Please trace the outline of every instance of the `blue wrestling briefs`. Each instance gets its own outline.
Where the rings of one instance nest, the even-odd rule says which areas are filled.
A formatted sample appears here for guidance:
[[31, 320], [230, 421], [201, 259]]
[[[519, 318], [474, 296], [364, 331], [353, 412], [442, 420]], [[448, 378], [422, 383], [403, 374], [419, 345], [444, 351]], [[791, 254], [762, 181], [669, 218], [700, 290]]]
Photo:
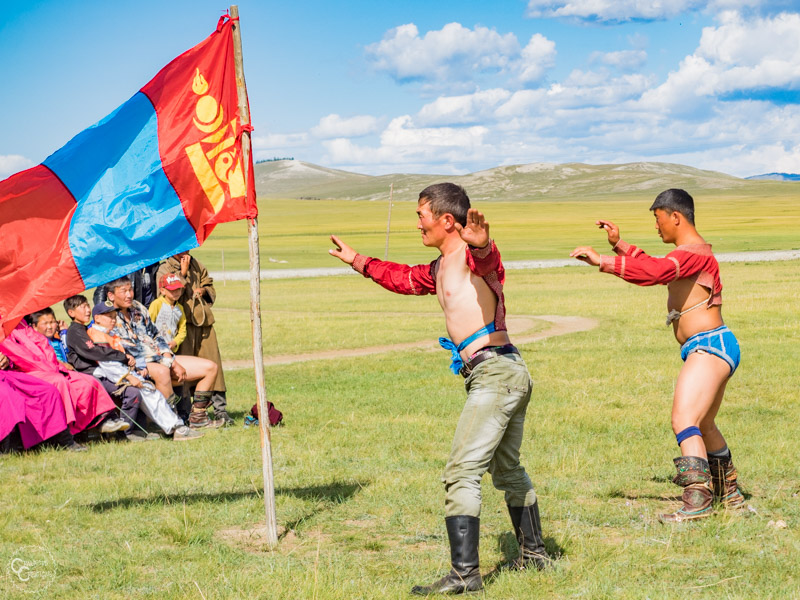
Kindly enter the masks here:
[[740, 362], [740, 350], [738, 341], [732, 332], [727, 326], [724, 325], [709, 331], [703, 332], [690, 336], [681, 347], [681, 357], [684, 362], [690, 354], [697, 351], [703, 351], [717, 356], [726, 361], [730, 368], [730, 373], [732, 376]]

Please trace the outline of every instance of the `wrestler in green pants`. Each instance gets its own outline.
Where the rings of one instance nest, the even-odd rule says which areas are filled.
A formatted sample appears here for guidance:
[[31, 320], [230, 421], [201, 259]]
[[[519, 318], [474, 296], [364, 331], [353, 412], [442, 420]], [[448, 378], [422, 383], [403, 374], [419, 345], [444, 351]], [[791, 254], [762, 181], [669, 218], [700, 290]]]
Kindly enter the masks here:
[[489, 470], [494, 487], [505, 492], [505, 501], [510, 506], [530, 506], [537, 500], [531, 481], [519, 460], [526, 411], [531, 395], [532, 384], [525, 362], [517, 353], [492, 358], [476, 366], [465, 382], [467, 399], [457, 425], [450, 455], [442, 478], [446, 491], [445, 516], [465, 515], [479, 517], [481, 508], [481, 478]]
[[526, 411], [531, 395], [532, 382], [523, 359], [516, 352], [495, 357], [478, 364], [465, 380], [467, 399], [457, 425], [450, 455], [442, 478], [446, 490], [445, 517], [451, 549], [452, 572], [430, 586], [416, 586], [411, 592], [422, 595], [435, 593], [456, 594], [482, 589], [479, 567], [478, 547], [481, 503], [481, 478], [489, 470], [494, 487], [503, 491], [520, 549], [520, 556], [504, 567], [519, 570], [528, 568], [543, 569], [551, 563], [543, 543], [538, 505], [532, 483], [519, 459]]

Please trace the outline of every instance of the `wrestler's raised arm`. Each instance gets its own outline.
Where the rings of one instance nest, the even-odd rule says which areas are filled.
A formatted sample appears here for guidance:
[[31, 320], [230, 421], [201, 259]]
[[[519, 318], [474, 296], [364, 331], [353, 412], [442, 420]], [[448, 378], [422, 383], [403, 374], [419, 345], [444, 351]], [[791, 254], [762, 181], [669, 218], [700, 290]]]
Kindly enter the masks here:
[[433, 265], [436, 261], [429, 264], [413, 266], [381, 260], [359, 254], [335, 235], [331, 235], [330, 239], [336, 245], [336, 249], [330, 249], [329, 254], [352, 266], [358, 272], [374, 281], [386, 289], [399, 294], [414, 295], [435, 294], [435, 280], [432, 274]]
[[352, 265], [357, 253], [356, 253], [354, 249], [341, 241], [339, 237], [335, 235], [331, 235], [330, 238], [332, 242], [336, 245], [336, 249], [330, 249], [329, 254], [340, 259], [347, 264]]

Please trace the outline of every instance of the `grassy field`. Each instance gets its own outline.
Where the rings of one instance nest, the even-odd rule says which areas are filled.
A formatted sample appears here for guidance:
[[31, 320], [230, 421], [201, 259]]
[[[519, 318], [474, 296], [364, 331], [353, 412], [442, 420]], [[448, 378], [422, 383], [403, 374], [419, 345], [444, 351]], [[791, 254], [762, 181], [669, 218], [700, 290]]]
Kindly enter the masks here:
[[[267, 367], [268, 395], [285, 414], [285, 424], [272, 434], [278, 522], [287, 531], [272, 552], [248, 532], [264, 520], [258, 431], [240, 426], [254, 398], [252, 370], [229, 371], [230, 403], [239, 425], [188, 443], [96, 444], [80, 455], [52, 452], [0, 458], [0, 559], [0, 598], [174, 599], [305, 598], [406, 598], [410, 587], [446, 572], [449, 555], [443, 522], [443, 491], [439, 480], [464, 395], [460, 379], [448, 373], [446, 352], [418, 350]], [[511, 272], [507, 287], [509, 314], [589, 315], [600, 323], [594, 330], [521, 346], [535, 384], [522, 452], [539, 495], [547, 548], [561, 557], [550, 572], [505, 574], [487, 583], [486, 598], [800, 598], [800, 476], [795, 438], [800, 412], [797, 401], [800, 330], [797, 325], [798, 262], [785, 263], [724, 265], [725, 317], [743, 345], [743, 363], [731, 384], [718, 421], [731, 446], [751, 509], [740, 515], [722, 513], [700, 523], [668, 526], [657, 523], [656, 514], [675, 506], [678, 488], [670, 483], [675, 445], [669, 426], [671, 394], [680, 362], [677, 345], [663, 322], [665, 289], [635, 287], [587, 268]], [[281, 354], [436, 338], [443, 330], [435, 299], [396, 297], [357, 277], [264, 282], [265, 326], [268, 351]], [[505, 506], [486, 478], [480, 547], [484, 573], [514, 552]], [[245, 331], [246, 290], [241, 283], [219, 288], [218, 329], [226, 359], [246, 356], [250, 333]], [[36, 562], [28, 583], [20, 582], [14, 557]]]
[[[646, 248], [652, 255], [668, 252], [655, 235], [653, 216], [647, 210], [655, 196], [627, 194], [624, 200], [537, 202], [489, 202], [475, 205], [485, 212], [505, 260], [565, 258], [576, 245], [587, 243], [604, 247], [604, 235], [593, 225], [597, 218], [609, 218], [618, 224], [626, 240]], [[341, 266], [327, 254], [330, 233], [336, 233], [361, 253], [383, 258], [385, 250], [388, 202], [360, 202], [340, 200], [268, 200], [260, 201], [259, 231], [261, 244], [262, 268], [273, 269]], [[797, 226], [800, 215], [800, 184], [781, 187], [768, 197], [699, 194], [696, 198], [697, 224], [717, 252], [800, 248]], [[203, 247], [193, 252], [209, 269], [220, 272], [224, 253], [225, 270], [248, 269], [247, 245], [241, 242], [246, 233], [246, 224], [239, 222], [219, 226]], [[416, 198], [396, 201], [392, 209], [389, 258], [406, 262], [432, 261], [431, 250], [422, 247], [416, 227]]]

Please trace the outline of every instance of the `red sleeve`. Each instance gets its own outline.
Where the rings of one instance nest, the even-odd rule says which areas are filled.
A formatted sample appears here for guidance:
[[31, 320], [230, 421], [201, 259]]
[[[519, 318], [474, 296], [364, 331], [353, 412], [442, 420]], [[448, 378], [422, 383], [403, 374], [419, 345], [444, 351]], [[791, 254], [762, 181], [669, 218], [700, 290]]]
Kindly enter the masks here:
[[484, 277], [492, 272], [497, 272], [500, 283], [504, 283], [504, 268], [501, 260], [501, 256], [493, 240], [484, 248], [476, 248], [468, 246], [466, 252], [466, 260], [468, 268], [475, 274], [480, 277]]
[[622, 256], [631, 256], [635, 257], [643, 255], [647, 256], [645, 252], [641, 249], [620, 239], [617, 243], [613, 248], [613, 250], [617, 255]]
[[433, 272], [434, 266], [438, 260], [426, 265], [418, 265], [412, 266], [385, 261], [357, 254], [352, 266], [354, 270], [371, 279], [386, 289], [396, 293], [408, 295], [421, 295], [432, 294], [436, 293], [435, 280]]
[[666, 285], [678, 279], [692, 277], [709, 268], [709, 257], [703, 256], [685, 251], [677, 250], [670, 253], [664, 258], [652, 257], [641, 251], [638, 255], [606, 256], [601, 256], [600, 271], [613, 274], [629, 282], [643, 286], [647, 286], [659, 284]]

